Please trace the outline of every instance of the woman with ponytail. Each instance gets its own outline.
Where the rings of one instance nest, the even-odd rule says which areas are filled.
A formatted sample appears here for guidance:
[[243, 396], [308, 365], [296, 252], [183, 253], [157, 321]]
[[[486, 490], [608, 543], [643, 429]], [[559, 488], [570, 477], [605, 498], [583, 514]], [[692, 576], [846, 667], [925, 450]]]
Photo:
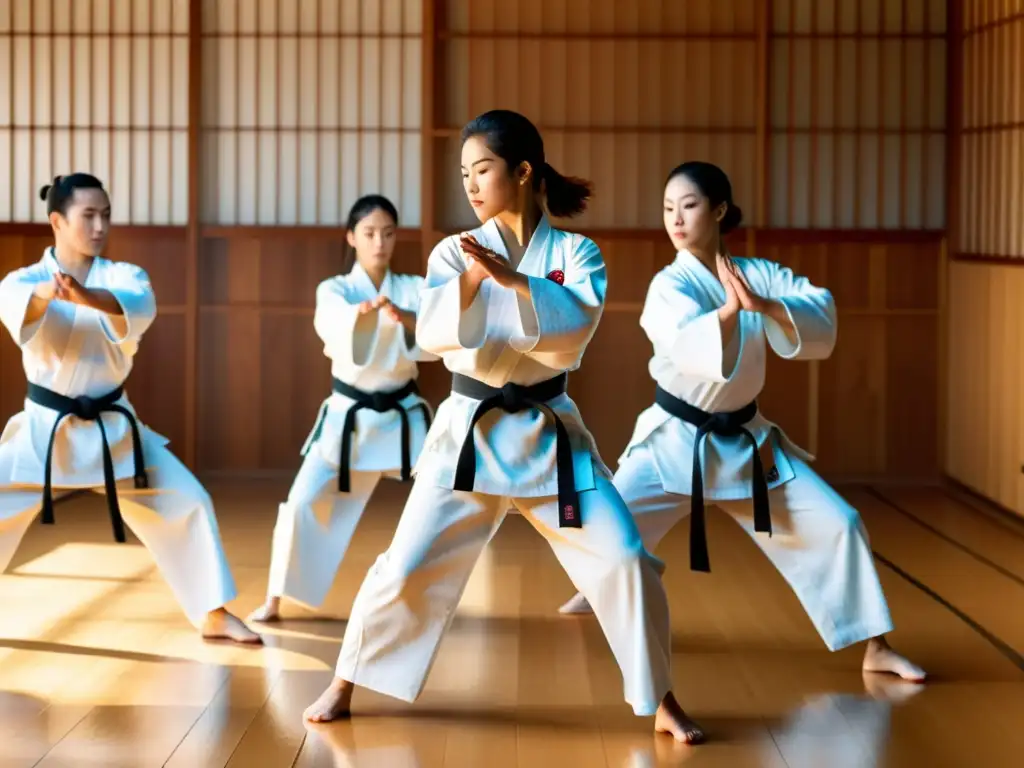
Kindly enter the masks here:
[[398, 213], [391, 201], [381, 195], [367, 195], [355, 201], [347, 220], [343, 273], [325, 280], [317, 288], [313, 326], [331, 363], [331, 394], [324, 402], [301, 454], [305, 457], [285, 502], [280, 504], [272, 544], [267, 601], [249, 616], [251, 621], [268, 622], [279, 620], [282, 596], [310, 609], [318, 609], [326, 597], [370, 498], [382, 477], [409, 480], [430, 423], [430, 405], [418, 394], [418, 362], [435, 359], [418, 348], [414, 339], [422, 275], [393, 273], [390, 266], [397, 238]]
[[545, 536], [568, 575], [591, 601], [624, 677], [625, 698], [637, 716], [655, 716], [654, 728], [690, 744], [703, 738], [671, 694], [669, 618], [659, 562], [649, 556], [566, 386], [568, 373], [578, 368], [604, 308], [607, 279], [602, 255], [593, 240], [552, 227], [547, 216], [570, 217], [583, 211], [591, 190], [587, 182], [562, 176], [546, 162], [541, 136], [525, 116], [496, 110], [477, 117], [463, 129], [462, 170], [465, 192], [482, 226], [469, 233], [448, 237], [436, 246], [429, 259], [416, 333], [420, 348], [440, 356], [453, 375], [452, 394], [440, 405], [416, 469], [416, 478], [391, 545], [370, 570], [353, 605], [332, 686], [305, 712], [308, 720], [325, 721], [347, 714], [355, 685], [411, 702], [419, 696], [475, 563], [512, 503]]
[[[860, 515], [806, 464], [813, 459], [760, 413], [755, 401], [764, 385], [767, 347], [787, 360], [821, 360], [831, 355], [836, 339], [836, 311], [831, 293], [777, 263], [762, 259], [732, 257], [722, 238], [740, 224], [742, 216], [725, 172], [710, 163], [687, 162], [670, 172], [664, 194], [664, 224], [678, 255], [651, 283], [640, 321], [654, 348], [649, 368], [656, 383], [655, 404], [642, 413], [613, 480], [636, 520], [646, 548], [651, 552], [675, 524], [689, 514], [691, 569], [710, 571], [704, 525], [705, 497], [737, 519], [791, 585], [828, 648], [833, 651], [867, 640], [863, 671], [893, 673], [909, 681], [924, 681], [925, 673], [891, 649], [883, 636], [893, 628]], [[592, 609], [585, 594], [578, 594], [561, 608], [563, 613], [586, 613]]]

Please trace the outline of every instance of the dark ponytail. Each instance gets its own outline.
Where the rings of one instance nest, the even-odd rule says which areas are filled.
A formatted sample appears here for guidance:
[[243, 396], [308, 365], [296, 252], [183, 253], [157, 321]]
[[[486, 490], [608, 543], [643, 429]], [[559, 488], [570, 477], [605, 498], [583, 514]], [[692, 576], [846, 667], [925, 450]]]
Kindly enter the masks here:
[[726, 211], [719, 225], [720, 232], [723, 236], [736, 229], [742, 222], [742, 211], [733, 201], [733, 194], [730, 179], [717, 165], [700, 161], [689, 161], [678, 166], [670, 172], [666, 181], [666, 185], [678, 176], [684, 176], [699, 189], [703, 196], [707, 198], [712, 209], [716, 208], [724, 202], [727, 206]]
[[543, 189], [548, 211], [553, 217], [568, 218], [582, 213], [592, 192], [592, 185], [586, 180], [562, 175], [546, 162], [543, 141], [538, 130], [528, 118], [516, 112], [508, 110], [493, 110], [484, 113], [470, 121], [462, 130], [461, 139], [462, 143], [475, 136], [481, 136], [489, 149], [506, 163], [509, 173], [513, 174], [522, 163], [528, 163], [532, 169], [532, 189], [538, 193]]
[[52, 183], [42, 186], [39, 193], [40, 199], [46, 203], [47, 215], [57, 212], [66, 217], [76, 189], [104, 189], [101, 181], [92, 175], [84, 173], [74, 173], [66, 176], [56, 176]]
[[350, 210], [345, 224], [346, 234], [343, 253], [342, 273], [349, 273], [356, 262], [356, 249], [348, 243], [347, 234], [354, 231], [361, 221], [378, 209], [382, 210], [392, 218], [396, 227], [400, 224], [397, 210], [393, 203], [387, 198], [381, 195], [372, 194], [361, 197], [355, 202]]
[[549, 164], [544, 162], [541, 173], [544, 184], [547, 207], [552, 216], [559, 218], [570, 218], [583, 212], [592, 193], [592, 184], [588, 181], [574, 177], [567, 177], [562, 175]]

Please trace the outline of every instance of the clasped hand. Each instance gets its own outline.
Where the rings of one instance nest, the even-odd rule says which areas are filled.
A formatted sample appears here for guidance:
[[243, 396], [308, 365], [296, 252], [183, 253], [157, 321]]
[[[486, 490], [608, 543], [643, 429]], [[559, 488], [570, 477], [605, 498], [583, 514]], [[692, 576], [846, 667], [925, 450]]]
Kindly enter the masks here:
[[399, 308], [387, 296], [379, 295], [373, 299], [361, 302], [358, 306], [358, 310], [360, 314], [366, 314], [372, 311], [380, 311], [396, 323], [407, 324], [414, 322], [415, 315]]
[[468, 271], [470, 277], [476, 284], [489, 277], [502, 286], [508, 288], [515, 288], [524, 282], [524, 276], [513, 269], [509, 262], [493, 251], [481, 245], [472, 235], [464, 234], [461, 238], [460, 243], [461, 249], [470, 259], [470, 265]]
[[58, 300], [94, 308], [98, 305], [93, 293], [83, 286], [71, 275], [60, 272], [55, 272], [51, 281], [38, 284], [35, 293], [40, 298], [46, 300]]
[[726, 302], [722, 309], [728, 314], [733, 314], [742, 309], [750, 312], [767, 313], [771, 308], [772, 302], [757, 294], [752, 290], [742, 272], [732, 259], [728, 255], [717, 254], [716, 261], [718, 276], [726, 292]]

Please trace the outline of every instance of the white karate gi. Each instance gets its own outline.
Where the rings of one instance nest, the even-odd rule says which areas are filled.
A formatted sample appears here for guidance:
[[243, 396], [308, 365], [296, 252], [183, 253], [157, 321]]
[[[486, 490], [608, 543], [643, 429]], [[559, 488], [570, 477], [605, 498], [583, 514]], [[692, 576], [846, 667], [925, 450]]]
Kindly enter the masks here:
[[[42, 318], [29, 326], [23, 322], [36, 284], [52, 280], [59, 267], [52, 248], [48, 248], [39, 262], [8, 274], [0, 283], [0, 319], [22, 351], [23, 365], [28, 381], [69, 397], [102, 397], [126, 382], [142, 337], [156, 316], [155, 298], [146, 271], [134, 265], [95, 258], [83, 286], [111, 292], [123, 308], [127, 331], [122, 337], [105, 313], [67, 302], [52, 300]], [[226, 560], [210, 496], [192, 474], [166, 447], [168, 440], [139, 423], [150, 488], [135, 489], [131, 430], [128, 420], [118, 412], [101, 414], [112, 456], [122, 518], [149, 550], [190, 621], [199, 627], [209, 611], [222, 607], [236, 596], [236, 587]], [[46, 452], [57, 413], [26, 399], [25, 410], [11, 418], [0, 436], [0, 572], [5, 570], [25, 532], [40, 511]], [[104, 490], [100, 425], [68, 415], [60, 423], [53, 448], [52, 488]], [[126, 394], [117, 402], [135, 414]]]
[[[285, 503], [280, 505], [273, 538], [268, 596], [284, 596], [313, 608], [323, 603], [368, 501], [382, 475], [400, 476], [402, 435], [400, 414], [394, 411], [376, 412], [365, 407], [356, 413], [350, 456], [350, 493], [338, 492], [339, 461], [344, 421], [354, 400], [334, 391], [322, 405], [314, 427], [301, 451], [305, 457]], [[317, 289], [314, 328], [324, 343], [324, 352], [332, 362], [332, 376], [364, 392], [394, 392], [418, 377], [418, 362], [437, 358], [421, 350], [403, 326], [377, 310], [360, 315], [358, 305], [379, 295], [368, 273], [356, 262], [350, 273], [323, 281]], [[418, 312], [422, 276], [395, 274], [388, 270], [379, 292], [402, 310]], [[409, 417], [411, 461], [415, 463], [427, 432], [423, 408], [430, 409], [425, 400], [413, 392], [400, 401]]]
[[[474, 492], [453, 491], [457, 457], [479, 401], [453, 393], [440, 406], [416, 468], [416, 479], [392, 543], [369, 571], [353, 606], [337, 667], [338, 677], [409, 702], [419, 695], [467, 581], [484, 545], [502, 521], [510, 501], [545, 537], [574, 584], [590, 598], [624, 677], [625, 697], [637, 715], [652, 715], [671, 686], [669, 622], [666, 597], [660, 579], [662, 564], [648, 554], [573, 401], [564, 393], [548, 402], [571, 435], [582, 528], [558, 527], [555, 429], [542, 413], [529, 409], [512, 415], [496, 409], [484, 416], [473, 430], [477, 465]], [[498, 388], [508, 382], [530, 386], [576, 369], [603, 313], [607, 278], [602, 255], [592, 240], [551, 228], [545, 216], [539, 223], [517, 270], [529, 276], [532, 301], [486, 279], [470, 308], [461, 313], [459, 276], [468, 266], [456, 235], [443, 240], [430, 256], [417, 327], [418, 345], [441, 356], [447, 368]], [[472, 232], [481, 244], [508, 257], [494, 220]]]
[[[763, 449], [762, 456], [774, 456], [775, 474], [766, 462], [773, 534], [754, 533], [752, 509], [752, 447], [747, 439], [708, 434], [702, 442], [704, 497], [727, 512], [749, 533], [791, 585], [828, 648], [834, 650], [891, 631], [892, 624], [860, 515], [806, 464], [812, 458], [760, 413], [745, 426]], [[693, 255], [685, 250], [651, 282], [640, 322], [655, 348], [648, 370], [661, 389], [706, 412], [735, 412], [756, 399], [765, 382], [766, 343], [781, 357], [792, 360], [825, 359], [832, 353], [836, 338], [836, 315], [832, 295], [782, 265], [762, 259], [734, 259], [755, 294], [782, 302], [798, 334], [794, 345], [775, 321], [759, 313], [741, 311], [733, 338], [723, 341], [717, 310], [726, 302], [722, 283]], [[689, 512], [695, 426], [673, 416], [655, 404], [640, 414], [632, 437], [621, 458], [614, 482], [635, 517], [646, 548], [652, 553], [663, 536]], [[714, 561], [714, 541], [708, 545]]]

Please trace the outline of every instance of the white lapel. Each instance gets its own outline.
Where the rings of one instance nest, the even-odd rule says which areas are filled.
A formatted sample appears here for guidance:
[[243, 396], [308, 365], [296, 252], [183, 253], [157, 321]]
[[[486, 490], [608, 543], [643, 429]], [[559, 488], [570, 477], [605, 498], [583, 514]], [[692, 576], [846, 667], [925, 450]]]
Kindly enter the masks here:
[[[61, 364], [54, 378], [55, 388], [59, 391], [67, 391], [71, 389], [78, 368], [77, 364], [89, 331], [95, 328], [99, 321], [99, 316], [97, 311], [66, 302], [55, 302], [48, 311], [58, 310], [68, 318], [70, 328], [65, 347], [60, 355]], [[100, 257], [95, 257], [83, 285], [88, 288], [102, 287], [103, 283], [104, 260]], [[51, 275], [61, 270], [56, 257], [55, 248], [51, 246], [46, 253], [47, 267]]]
[[719, 306], [726, 301], [725, 290], [721, 283], [696, 256], [684, 249], [677, 254], [677, 263], [681, 270], [691, 275], [693, 279], [712, 300], [715, 306]]
[[[546, 214], [542, 214], [536, 229], [533, 233], [516, 271], [520, 273], [535, 276], [544, 276], [545, 258], [548, 252], [551, 228]], [[503, 257], [507, 261], [511, 260], [500, 232], [496, 217], [487, 221], [480, 229], [484, 240], [481, 244]]]
[[360, 296], [366, 299], [371, 299], [375, 297], [379, 294], [389, 296], [391, 295], [387, 292], [390, 288], [390, 269], [386, 274], [379, 293], [373, 282], [373, 281], [365, 270], [357, 261], [353, 266], [349, 275], [349, 279], [357, 290]]

